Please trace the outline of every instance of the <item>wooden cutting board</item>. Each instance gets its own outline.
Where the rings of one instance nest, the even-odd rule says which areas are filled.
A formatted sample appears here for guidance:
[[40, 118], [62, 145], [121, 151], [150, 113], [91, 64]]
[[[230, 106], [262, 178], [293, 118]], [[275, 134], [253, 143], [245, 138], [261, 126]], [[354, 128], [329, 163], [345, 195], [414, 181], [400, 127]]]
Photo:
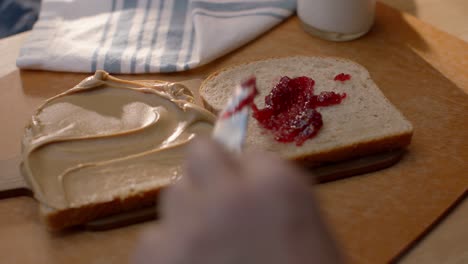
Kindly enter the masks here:
[[[309, 175], [311, 184], [328, 182], [375, 171], [386, 168], [393, 165], [399, 161], [406, 150], [400, 149], [387, 152], [374, 154], [373, 156], [361, 157], [346, 161], [327, 164], [317, 167], [306, 168]], [[0, 159], [0, 171], [2, 171], [2, 177], [0, 177], [0, 199], [4, 199], [21, 196], [27, 196], [34, 197], [34, 189], [31, 189], [20, 171], [21, 156], [16, 156], [9, 159]], [[153, 205], [151, 208], [145, 208], [141, 210], [124, 212], [118, 215], [112, 215], [101, 219], [97, 219], [92, 222], [85, 224], [85, 227], [91, 230], [106, 230], [154, 219], [157, 213]], [[196, 104], [203, 106], [202, 100], [199, 94], [199, 89], [203, 79], [194, 79], [177, 82], [191, 90]], [[145, 83], [160, 83], [160, 81], [154, 80], [144, 80]], [[19, 111], [27, 109], [18, 108]]]
[[[361, 176], [320, 185], [314, 189], [322, 203], [323, 211], [343, 248], [352, 263], [381, 263], [393, 260], [441, 216], [468, 189], [468, 76], [467, 72], [468, 44], [419, 21], [378, 3], [376, 24], [369, 34], [355, 42], [333, 43], [320, 40], [303, 32], [296, 18], [291, 18], [253, 42], [207, 65], [185, 73], [130, 76], [121, 76], [130, 79], [159, 79], [172, 81], [205, 77], [219, 68], [251, 60], [275, 56], [300, 55], [340, 56], [354, 60], [367, 68], [375, 81], [386, 95], [415, 126], [415, 134], [408, 152], [399, 163], [390, 168]], [[71, 231], [64, 234], [50, 234], [39, 222], [36, 203], [31, 198], [13, 198], [0, 201], [0, 235], [9, 239], [0, 241], [3, 262], [10, 263], [126, 263], [140, 232], [152, 223], [147, 223], [101, 232]], [[15, 71], [0, 80], [0, 122], [2, 129], [0, 159], [7, 159], [19, 155], [19, 142], [22, 136], [22, 127], [35, 107], [45, 99], [71, 87], [89, 74], [56, 73], [32, 71]]]

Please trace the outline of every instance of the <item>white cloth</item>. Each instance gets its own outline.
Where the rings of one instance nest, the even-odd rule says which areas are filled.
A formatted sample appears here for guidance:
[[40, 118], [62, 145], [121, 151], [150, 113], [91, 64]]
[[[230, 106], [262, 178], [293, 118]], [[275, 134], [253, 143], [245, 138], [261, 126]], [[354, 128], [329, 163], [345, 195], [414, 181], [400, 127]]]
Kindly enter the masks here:
[[207, 63], [241, 46], [274, 26], [292, 14], [296, 5], [295, 0], [172, 0], [43, 0], [39, 19], [21, 50], [17, 62], [18, 68], [79, 72], [93, 72], [99, 68], [112, 73], [170, 72], [187, 70]]

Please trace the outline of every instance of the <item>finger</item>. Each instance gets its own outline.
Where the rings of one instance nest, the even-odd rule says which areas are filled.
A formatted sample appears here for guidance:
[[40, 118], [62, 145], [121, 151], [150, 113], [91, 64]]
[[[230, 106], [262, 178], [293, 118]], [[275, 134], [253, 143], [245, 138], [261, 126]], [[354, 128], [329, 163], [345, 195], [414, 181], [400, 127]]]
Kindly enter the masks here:
[[187, 186], [187, 182], [180, 181], [175, 184], [167, 188], [162, 191], [159, 200], [159, 211], [161, 220], [171, 222], [177, 222], [185, 216], [190, 215], [196, 208], [195, 202], [197, 198], [195, 193], [191, 187]]
[[130, 263], [138, 264], [165, 263], [160, 261], [164, 259], [164, 254], [167, 254], [165, 249], [168, 242], [166, 241], [164, 233], [162, 229], [156, 226], [152, 226], [152, 227], [145, 229], [145, 231], [140, 237], [137, 243], [134, 251], [130, 258]]
[[305, 172], [295, 165], [276, 156], [266, 154], [252, 154], [254, 157], [246, 157], [251, 161], [244, 163], [246, 174], [251, 184], [247, 185], [252, 187], [251, 192], [268, 207], [275, 211], [278, 215], [285, 214], [283, 217], [293, 217], [292, 214], [300, 214], [307, 213], [311, 208], [315, 206], [315, 199], [311, 190], [308, 185]]
[[304, 188], [307, 186], [305, 173], [300, 169], [291, 163], [280, 158], [270, 153], [250, 153], [243, 159], [243, 170], [245, 170], [244, 174], [256, 185], [265, 186], [265, 188], [272, 188], [281, 190], [285, 190], [299, 188]]
[[305, 172], [293, 164], [276, 157], [266, 154], [253, 154], [253, 157], [246, 157], [251, 161], [245, 163], [245, 167], [246, 173], [251, 184], [247, 184], [251, 189], [249, 193], [253, 194], [256, 200], [261, 203], [261, 208], [267, 211], [277, 223], [287, 226], [292, 234], [300, 233], [314, 223], [321, 223], [318, 204], [312, 191], [307, 182]]
[[185, 217], [196, 213], [208, 198], [217, 194], [211, 191], [207, 192], [206, 190], [213, 187], [224, 190], [220, 185], [233, 185], [229, 181], [235, 177], [231, 175], [233, 173], [231, 168], [237, 168], [237, 165], [232, 161], [227, 153], [223, 153], [223, 150], [215, 143], [207, 139], [202, 139], [196, 141], [193, 145], [189, 146], [185, 175], [175, 184], [166, 189], [161, 196], [160, 212], [164, 220], [175, 222], [183, 221]]
[[219, 145], [213, 141], [208, 139], [198, 139], [189, 146], [186, 165], [186, 172], [182, 181], [188, 181], [194, 188], [199, 189], [219, 188], [223, 185], [233, 184], [231, 183], [237, 179], [234, 175], [236, 175], [239, 169], [239, 163], [232, 155], [228, 153]]

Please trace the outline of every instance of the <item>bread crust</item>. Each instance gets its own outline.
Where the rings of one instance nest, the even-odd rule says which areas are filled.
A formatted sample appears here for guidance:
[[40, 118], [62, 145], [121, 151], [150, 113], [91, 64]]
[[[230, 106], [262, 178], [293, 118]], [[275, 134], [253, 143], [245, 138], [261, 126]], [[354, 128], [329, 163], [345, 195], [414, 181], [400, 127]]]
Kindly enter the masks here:
[[317, 167], [328, 163], [332, 163], [365, 156], [378, 153], [379, 153], [406, 148], [410, 144], [412, 137], [412, 133], [403, 133], [398, 135], [382, 138], [375, 140], [360, 142], [356, 144], [334, 149], [329, 151], [311, 154], [309, 155], [305, 154], [295, 158], [292, 160], [307, 167]]
[[155, 205], [158, 199], [160, 194], [164, 187], [150, 190], [144, 192], [136, 193], [122, 199], [117, 198], [107, 202], [89, 204], [79, 207], [57, 210], [48, 208], [41, 204], [41, 210], [42, 220], [48, 227], [50, 229], [55, 231], [64, 229], [68, 227], [80, 225], [105, 216], [109, 216], [133, 210], [144, 208]]

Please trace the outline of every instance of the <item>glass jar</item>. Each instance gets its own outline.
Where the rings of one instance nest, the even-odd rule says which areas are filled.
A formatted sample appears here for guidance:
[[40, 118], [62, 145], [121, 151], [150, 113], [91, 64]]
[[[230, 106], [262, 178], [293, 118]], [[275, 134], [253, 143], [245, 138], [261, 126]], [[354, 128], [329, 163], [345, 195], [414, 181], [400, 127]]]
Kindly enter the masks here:
[[346, 41], [355, 39], [361, 37], [369, 31], [374, 21], [376, 0], [298, 0], [297, 5], [297, 13], [305, 31], [322, 38], [333, 41]]

